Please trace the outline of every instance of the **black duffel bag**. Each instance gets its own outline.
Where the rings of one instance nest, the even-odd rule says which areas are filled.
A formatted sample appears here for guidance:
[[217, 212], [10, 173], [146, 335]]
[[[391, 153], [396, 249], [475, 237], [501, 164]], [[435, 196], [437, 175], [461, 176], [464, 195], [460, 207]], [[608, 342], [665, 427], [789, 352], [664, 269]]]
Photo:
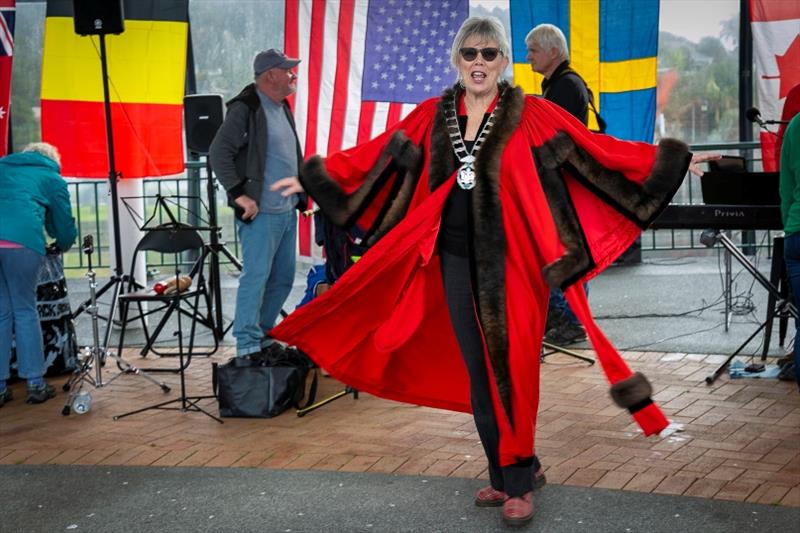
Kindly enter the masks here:
[[[291, 348], [284, 348], [275, 343], [269, 351], [247, 357], [233, 357], [224, 365], [212, 364], [212, 380], [214, 393], [219, 403], [219, 412], [221, 417], [245, 417], [270, 418], [278, 415], [291, 407], [302, 408], [312, 404], [316, 396], [317, 380], [318, 376], [313, 364], [303, 353]], [[305, 394], [305, 386], [309, 372], [314, 372], [305, 405], [300, 406]]]

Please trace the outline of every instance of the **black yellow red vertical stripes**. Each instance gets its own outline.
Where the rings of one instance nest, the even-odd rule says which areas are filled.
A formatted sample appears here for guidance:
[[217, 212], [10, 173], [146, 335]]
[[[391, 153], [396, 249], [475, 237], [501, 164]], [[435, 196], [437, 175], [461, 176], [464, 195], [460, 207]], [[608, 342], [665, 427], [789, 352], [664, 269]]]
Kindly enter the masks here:
[[[123, 34], [106, 36], [108, 73], [116, 166], [124, 178], [167, 175], [182, 172], [184, 164], [182, 141], [182, 112], [188, 36], [188, 0], [130, 0], [124, 2], [125, 30]], [[74, 33], [72, 0], [48, 0], [43, 55], [41, 94], [43, 140], [58, 146], [62, 154], [62, 172], [65, 176], [107, 177], [108, 169], [99, 36], [80, 36]]]

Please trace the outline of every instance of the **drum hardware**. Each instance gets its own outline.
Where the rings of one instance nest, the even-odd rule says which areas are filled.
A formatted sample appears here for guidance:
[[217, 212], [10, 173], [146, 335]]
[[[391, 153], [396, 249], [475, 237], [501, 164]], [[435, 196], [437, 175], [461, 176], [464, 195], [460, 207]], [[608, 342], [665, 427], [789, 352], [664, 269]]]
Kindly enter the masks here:
[[[64, 391], [71, 392], [62, 410], [62, 415], [67, 416], [72, 412], [82, 415], [91, 409], [92, 402], [91, 393], [83, 388], [86, 383], [95, 388], [100, 388], [110, 384], [119, 377], [125, 374], [135, 374], [143, 377], [161, 388], [164, 393], [170, 392], [170, 387], [130, 364], [120, 356], [108, 350], [108, 337], [105, 345], [101, 345], [99, 330], [99, 316], [97, 304], [97, 289], [96, 274], [92, 266], [92, 255], [94, 251], [92, 235], [85, 235], [83, 242], [82, 250], [87, 256], [88, 269], [86, 276], [89, 280], [89, 289], [90, 295], [86, 309], [90, 313], [92, 321], [93, 345], [84, 347], [79, 356], [78, 365], [69, 380], [62, 387]], [[114, 359], [122, 372], [103, 382], [102, 370], [107, 358]]]

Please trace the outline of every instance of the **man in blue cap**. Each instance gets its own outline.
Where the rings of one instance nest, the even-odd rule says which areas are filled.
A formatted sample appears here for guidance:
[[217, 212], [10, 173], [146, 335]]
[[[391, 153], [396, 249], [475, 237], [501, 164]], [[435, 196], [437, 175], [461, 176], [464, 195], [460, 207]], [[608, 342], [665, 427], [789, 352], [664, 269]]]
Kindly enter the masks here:
[[281, 50], [271, 49], [256, 54], [253, 62], [254, 82], [248, 85], [234, 98], [227, 103], [227, 114], [210, 147], [209, 156], [212, 168], [228, 195], [229, 204], [235, 211], [237, 229], [241, 245], [243, 266], [238, 289], [233, 333], [237, 343], [237, 356], [243, 357], [259, 353], [274, 342], [265, 335], [273, 326], [293, 284], [296, 256], [297, 215], [295, 209], [305, 209], [305, 196], [286, 192], [277, 182], [288, 177], [297, 177], [302, 155], [293, 117], [286, 98], [296, 91], [297, 75], [293, 70], [301, 60], [287, 57]]

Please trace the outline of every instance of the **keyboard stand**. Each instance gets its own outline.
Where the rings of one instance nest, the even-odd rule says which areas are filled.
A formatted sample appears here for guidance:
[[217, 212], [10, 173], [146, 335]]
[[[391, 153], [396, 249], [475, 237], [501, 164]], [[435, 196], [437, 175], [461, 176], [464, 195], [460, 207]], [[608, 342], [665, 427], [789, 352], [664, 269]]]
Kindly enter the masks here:
[[[775, 304], [768, 309], [767, 320], [762, 324], [710, 375], [705, 378], [706, 383], [710, 385], [723, 373], [735, 356], [739, 354], [756, 335], [769, 324], [770, 328], [775, 316], [790, 316], [797, 320], [798, 312], [796, 308], [784, 294], [754, 266], [739, 248], [730, 239], [722, 230], [708, 229], [703, 231], [700, 239], [701, 243], [708, 247], [712, 247], [718, 243], [722, 245], [729, 254], [735, 259], [769, 292], [770, 300]], [[726, 323], [729, 318], [726, 310]]]
[[[771, 269], [770, 270], [770, 281], [779, 291], [781, 298], [788, 300], [792, 298], [791, 293], [786, 266], [784, 260], [784, 238], [781, 234], [773, 238]], [[762, 361], [766, 360], [773, 330], [773, 318], [778, 317], [779, 319], [778, 338], [780, 347], [783, 348], [788, 328], [788, 322], [789, 316], [786, 312], [769, 314], [769, 309], [774, 309], [777, 302], [777, 297], [770, 293], [767, 306], [768, 312], [765, 321], [764, 339], [762, 357]]]

